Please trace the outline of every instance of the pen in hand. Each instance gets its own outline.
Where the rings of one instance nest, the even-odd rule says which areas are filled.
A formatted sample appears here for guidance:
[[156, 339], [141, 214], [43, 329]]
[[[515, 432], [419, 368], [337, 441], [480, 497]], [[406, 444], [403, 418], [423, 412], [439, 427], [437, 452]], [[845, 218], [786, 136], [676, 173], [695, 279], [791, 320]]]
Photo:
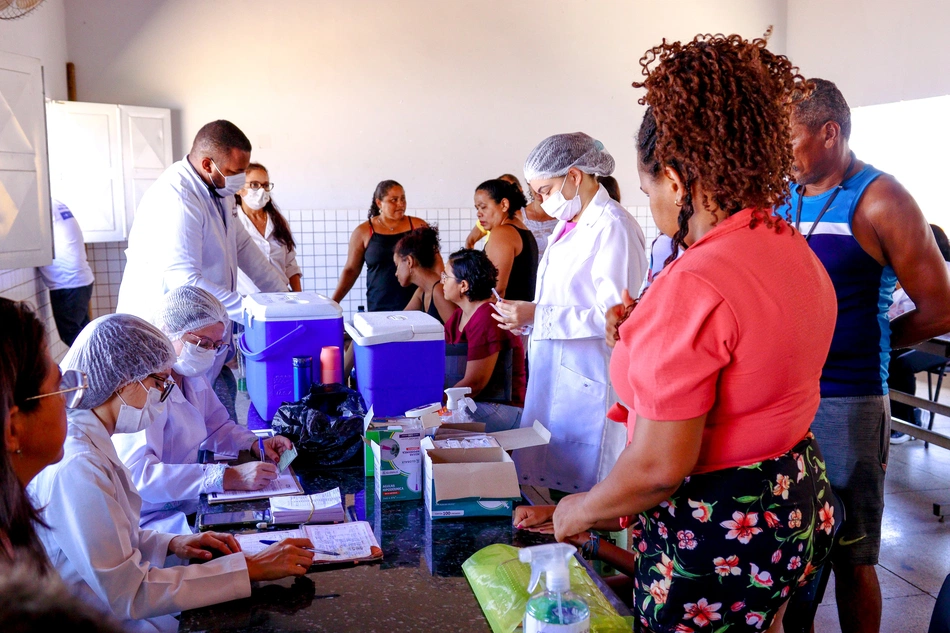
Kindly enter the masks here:
[[264, 442], [263, 437], [258, 437], [258, 442], [260, 458], [260, 461], [266, 461], [265, 455]]
[[[306, 547], [301, 549], [303, 549], [319, 554], [335, 556], [340, 556], [339, 552], [335, 552]], [[266, 545], [272, 545], [280, 542], [276, 540], [261, 540], [260, 543]]]

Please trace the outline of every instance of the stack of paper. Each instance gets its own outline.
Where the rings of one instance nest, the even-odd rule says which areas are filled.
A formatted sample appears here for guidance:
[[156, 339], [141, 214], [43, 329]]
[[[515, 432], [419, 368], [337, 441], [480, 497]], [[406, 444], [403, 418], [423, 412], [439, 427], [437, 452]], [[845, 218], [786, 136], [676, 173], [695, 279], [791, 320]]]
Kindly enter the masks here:
[[344, 521], [344, 511], [340, 489], [336, 488], [329, 491], [317, 494], [276, 497], [270, 499], [272, 521], [277, 524], [330, 523]]
[[247, 534], [234, 535], [245, 554], [255, 554], [274, 544], [289, 538], [308, 538], [311, 542], [312, 547], [307, 547], [314, 555], [313, 565], [329, 563], [372, 561], [382, 559], [383, 555], [370, 525], [365, 522], [349, 522], [332, 525], [306, 525], [294, 530], [272, 531]]

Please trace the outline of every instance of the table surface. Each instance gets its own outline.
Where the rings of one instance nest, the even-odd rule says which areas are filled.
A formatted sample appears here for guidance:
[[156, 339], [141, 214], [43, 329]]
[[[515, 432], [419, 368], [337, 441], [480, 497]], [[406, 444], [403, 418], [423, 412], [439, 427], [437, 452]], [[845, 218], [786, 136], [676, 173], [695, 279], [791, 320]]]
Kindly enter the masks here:
[[[481, 548], [497, 542], [521, 547], [549, 542], [552, 538], [513, 529], [510, 519], [475, 519], [448, 521], [428, 519], [422, 501], [387, 502], [383, 504], [375, 497], [372, 479], [365, 479], [362, 466], [337, 469], [306, 470], [295, 465], [305, 490], [311, 493], [340, 487], [347, 500], [347, 513], [351, 519], [369, 521], [385, 554], [381, 563], [333, 566], [296, 579], [254, 583], [252, 597], [183, 613], [180, 620], [180, 632], [219, 631], [287, 632], [296, 631], [384, 631], [394, 633], [436, 630], [486, 632], [491, 630], [460, 567], [465, 560]], [[208, 506], [203, 496], [200, 512], [217, 512], [268, 508], [267, 500]], [[592, 571], [593, 579], [622, 616], [631, 613]]]

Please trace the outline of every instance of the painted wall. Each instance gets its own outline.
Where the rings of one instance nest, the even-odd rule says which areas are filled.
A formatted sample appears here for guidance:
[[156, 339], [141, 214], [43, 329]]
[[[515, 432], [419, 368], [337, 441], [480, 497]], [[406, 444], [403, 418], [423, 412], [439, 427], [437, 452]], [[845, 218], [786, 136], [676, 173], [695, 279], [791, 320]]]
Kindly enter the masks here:
[[787, 24], [787, 53], [807, 76], [816, 76], [835, 81], [852, 107], [939, 96], [950, 94], [950, 39], [946, 36], [950, 28], [950, 4], [944, 0], [907, 0], [900, 2], [884, 0], [794, 0], [789, 5]]
[[784, 51], [786, 0], [686, 0], [669, 9], [645, 0], [399, 0], [290, 0], [264, 5], [253, 0], [124, 0], [118, 10], [115, 0], [65, 0], [69, 57], [77, 66], [79, 100], [170, 107], [175, 111], [176, 155], [183, 155], [200, 125], [216, 118], [230, 118], [246, 132], [255, 146], [253, 157], [270, 167], [276, 201], [286, 209], [366, 209], [376, 182], [391, 177], [404, 183], [411, 208], [470, 207], [475, 184], [504, 172], [520, 173], [525, 156], [536, 143], [551, 133], [582, 130], [602, 140], [618, 161], [618, 178], [629, 203], [644, 202], [638, 190], [633, 141], [642, 111], [630, 83], [640, 76], [638, 61], [644, 51], [664, 38], [682, 39], [707, 31], [737, 32], [753, 38], [774, 24], [773, 49]]

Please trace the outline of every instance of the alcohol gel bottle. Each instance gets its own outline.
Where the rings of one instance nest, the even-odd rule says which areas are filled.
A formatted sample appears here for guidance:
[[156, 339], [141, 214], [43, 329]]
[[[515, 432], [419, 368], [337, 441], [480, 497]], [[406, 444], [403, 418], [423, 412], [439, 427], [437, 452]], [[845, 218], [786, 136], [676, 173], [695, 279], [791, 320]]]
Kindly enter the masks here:
[[468, 412], [475, 412], [476, 408], [475, 402], [466, 395], [471, 393], [471, 388], [467, 387], [452, 387], [444, 390], [447, 396], [446, 411], [440, 420], [444, 423], [458, 423], [471, 422], [472, 419]]
[[541, 573], [545, 573], [546, 590], [533, 595], [527, 604], [523, 624], [523, 633], [590, 633], [590, 618], [589, 609], [585, 601], [570, 591], [569, 562], [575, 551], [575, 547], [562, 543], [555, 543], [524, 548], [519, 553], [519, 561], [531, 563], [532, 569], [528, 591], [532, 592], [537, 587]]

